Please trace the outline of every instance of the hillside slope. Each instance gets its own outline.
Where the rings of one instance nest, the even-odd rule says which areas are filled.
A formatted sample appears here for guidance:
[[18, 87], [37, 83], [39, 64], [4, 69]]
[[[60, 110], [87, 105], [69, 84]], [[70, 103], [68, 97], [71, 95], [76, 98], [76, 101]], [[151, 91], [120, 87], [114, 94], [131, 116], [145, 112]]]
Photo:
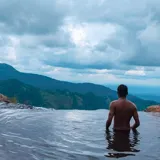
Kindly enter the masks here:
[[[106, 109], [109, 107], [109, 103], [113, 100], [115, 100], [113, 98], [108, 96], [108, 98], [100, 96], [97, 96], [91, 92], [85, 93], [87, 94], [83, 94], [67, 91], [69, 90], [59, 90], [53, 91], [43, 90], [21, 82], [17, 80], [13, 79], [9, 79], [11, 80], [0, 81], [0, 93], [1, 93], [9, 97], [13, 98], [17, 100], [17, 102], [27, 104], [49, 108], [62, 109], [84, 109], [88, 110], [101, 109]], [[135, 97], [134, 101], [136, 104], [139, 110], [144, 110], [146, 107], [157, 104], [156, 102], [152, 101], [146, 101]]]
[[36, 74], [24, 73], [18, 71], [11, 66], [6, 64], [0, 64], [0, 80], [16, 79], [24, 83], [37, 87], [41, 89], [45, 89], [53, 91], [57, 90], [68, 90], [72, 92], [75, 92], [83, 94], [90, 92], [91, 92], [98, 96], [105, 96], [105, 97], [109, 96], [115, 98], [116, 98], [116, 92], [112, 90], [111, 89], [101, 85], [98, 85], [90, 83], [73, 83], [62, 81], [61, 81], [44, 76]]
[[83, 95], [82, 94], [70, 92], [66, 90], [67, 91], [62, 91], [58, 90], [54, 92], [42, 90], [26, 84], [14, 79], [4, 81], [0, 81], [0, 93], [1, 93], [11, 98], [15, 98], [19, 103], [26, 104], [43, 107], [49, 108], [60, 109], [85, 109], [89, 110], [93, 109], [97, 109], [101, 108], [106, 109], [109, 104], [110, 101], [102, 97], [96, 96], [92, 93], [88, 93]]

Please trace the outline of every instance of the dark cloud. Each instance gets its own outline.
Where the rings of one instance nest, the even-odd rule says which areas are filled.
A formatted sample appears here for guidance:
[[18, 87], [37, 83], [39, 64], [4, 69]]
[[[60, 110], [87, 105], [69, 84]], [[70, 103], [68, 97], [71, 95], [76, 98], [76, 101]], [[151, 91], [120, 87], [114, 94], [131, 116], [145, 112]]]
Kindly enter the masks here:
[[0, 15], [1, 31], [6, 32], [14, 34], [27, 34], [25, 33], [32, 34], [46, 34], [54, 32], [58, 29], [61, 24], [62, 26], [64, 15], [65, 17], [65, 8], [61, 8], [61, 6], [59, 6], [57, 1], [47, 0], [46, 1], [40, 0], [36, 0], [32, 1], [32, 0], [23, 1], [15, 0], [9, 1], [1, 0], [0, 11], [1, 9]]
[[60, 67], [75, 69], [106, 69], [104, 68], [110, 69], [114, 69], [115, 67], [114, 68], [112, 64], [99, 64], [101, 63], [93, 64], [79, 64], [76, 62], [72, 62], [72, 60], [71, 60], [67, 62], [67, 59], [66, 62], [61, 60], [62, 61], [57, 61], [56, 63], [56, 57], [52, 58], [55, 59], [55, 63], [53, 59], [53, 61], [43, 61], [45, 65], [46, 64], [53, 66]]

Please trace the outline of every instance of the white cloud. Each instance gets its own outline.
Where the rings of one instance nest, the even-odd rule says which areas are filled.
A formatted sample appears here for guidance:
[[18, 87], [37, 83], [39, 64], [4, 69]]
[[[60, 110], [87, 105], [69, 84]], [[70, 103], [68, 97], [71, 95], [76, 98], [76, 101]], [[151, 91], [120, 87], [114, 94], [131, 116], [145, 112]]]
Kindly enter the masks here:
[[145, 76], [146, 74], [143, 67], [142, 68], [138, 68], [135, 70], [129, 70], [125, 72], [125, 75], [136, 76]]
[[[78, 41], [79, 43], [80, 41], [88, 45], [93, 46], [98, 44], [103, 41], [110, 38], [115, 33], [119, 26], [110, 23], [106, 23], [102, 25], [101, 23], [81, 23], [79, 24], [75, 22], [70, 19], [70, 21], [66, 23], [66, 30], [67, 30], [71, 33], [71, 37], [74, 43]], [[83, 48], [83, 45], [82, 46]]]

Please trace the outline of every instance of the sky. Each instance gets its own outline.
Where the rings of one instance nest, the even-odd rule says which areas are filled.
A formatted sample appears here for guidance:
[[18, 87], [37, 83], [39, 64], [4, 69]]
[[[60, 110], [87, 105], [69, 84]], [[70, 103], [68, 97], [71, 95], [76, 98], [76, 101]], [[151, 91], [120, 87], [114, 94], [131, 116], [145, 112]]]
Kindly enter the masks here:
[[88, 82], [100, 84], [118, 84], [122, 83], [136, 85], [160, 86], [160, 0], [71, 0], [12, 0], [8, 1], [4, 0], [0, 0], [0, 62], [10, 64], [18, 70], [24, 72], [37, 73], [61, 80], [75, 82]]

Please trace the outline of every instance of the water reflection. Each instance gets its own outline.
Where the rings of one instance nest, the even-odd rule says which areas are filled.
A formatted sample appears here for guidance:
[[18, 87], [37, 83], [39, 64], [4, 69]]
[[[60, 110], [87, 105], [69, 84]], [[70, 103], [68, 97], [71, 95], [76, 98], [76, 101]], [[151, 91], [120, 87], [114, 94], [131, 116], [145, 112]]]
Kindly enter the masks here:
[[[105, 156], [108, 157], [113, 158], [117, 158], [129, 156], [135, 156], [134, 152], [139, 152], [141, 151], [134, 148], [139, 144], [139, 135], [138, 131], [132, 131], [128, 132], [124, 131], [112, 131], [114, 132], [107, 131], [106, 134], [106, 138], [108, 145], [107, 149], [110, 150], [115, 151], [120, 153], [107, 153], [109, 154]], [[123, 152], [128, 152], [126, 153]]]

